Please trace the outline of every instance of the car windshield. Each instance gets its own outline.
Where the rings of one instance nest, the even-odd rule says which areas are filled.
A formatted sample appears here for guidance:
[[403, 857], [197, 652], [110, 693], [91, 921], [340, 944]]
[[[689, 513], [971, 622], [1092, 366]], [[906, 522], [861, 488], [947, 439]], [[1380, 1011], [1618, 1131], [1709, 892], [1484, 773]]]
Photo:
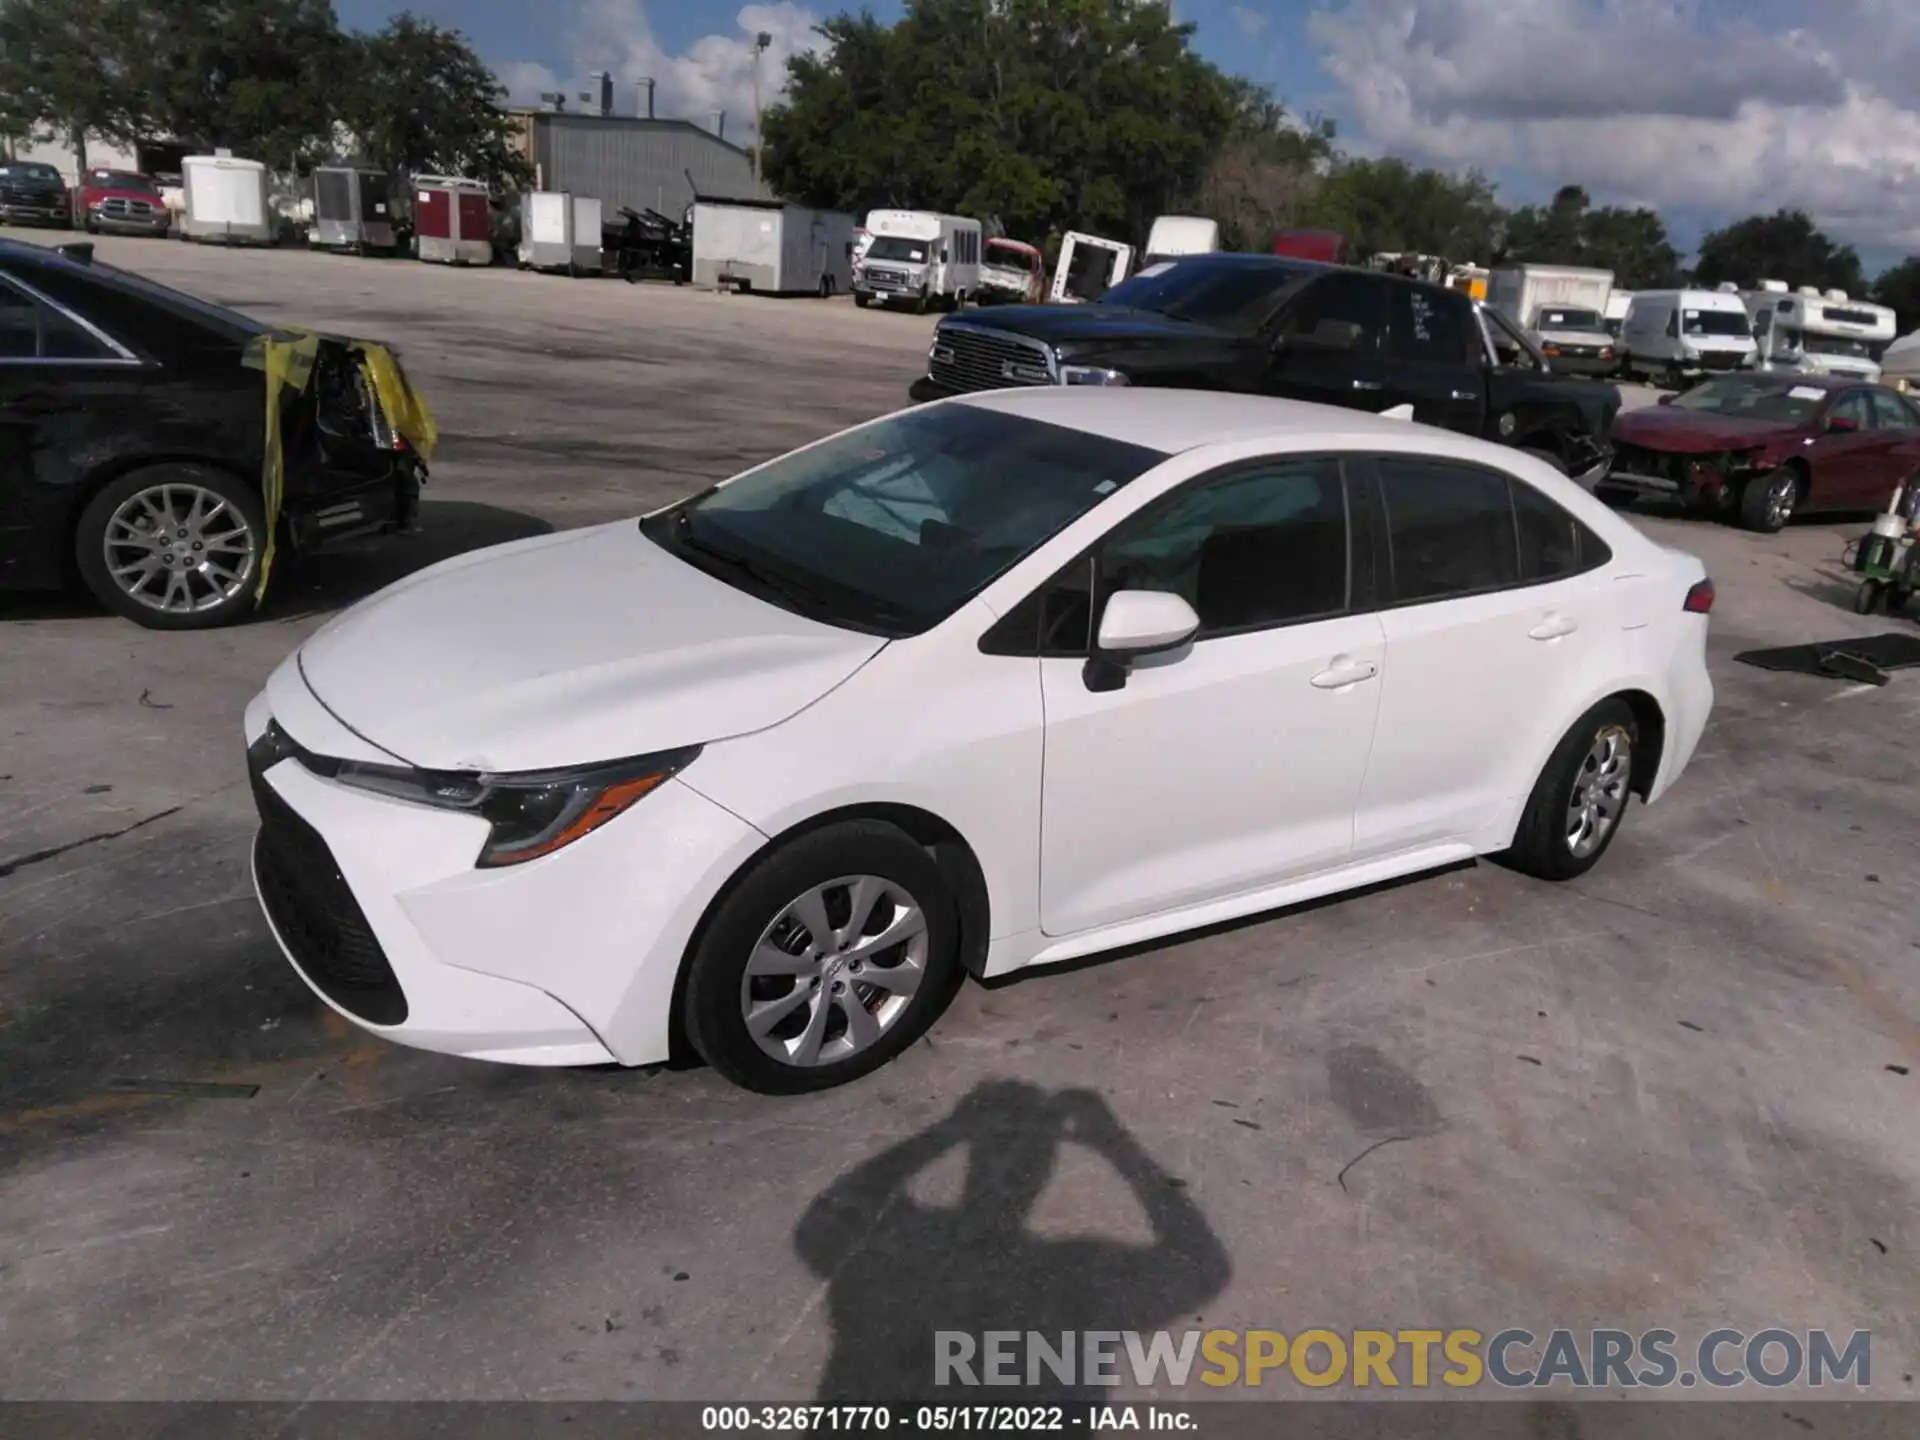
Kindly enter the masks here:
[[830, 438], [693, 497], [642, 522], [646, 534], [690, 564], [775, 604], [840, 627], [903, 638], [930, 628], [1074, 520], [1165, 458], [1159, 452], [967, 403], [950, 403], [910, 411]]
[[1671, 408], [1798, 426], [1808, 424], [1828, 394], [1822, 386], [1793, 383], [1792, 379], [1728, 376], [1710, 380], [1672, 399]]
[[1864, 359], [1871, 358], [1870, 348], [1865, 342], [1847, 337], [1802, 334], [1802, 347], [1806, 352], [1828, 355]]
[[95, 172], [90, 178], [90, 183], [94, 186], [150, 195], [157, 194], [157, 188], [149, 178], [143, 175], [120, 172]]
[[1573, 331], [1604, 333], [1607, 327], [1599, 312], [1589, 309], [1550, 307], [1538, 312], [1537, 328], [1542, 330]]
[[0, 166], [0, 178], [41, 186], [61, 187], [64, 183], [58, 170], [49, 165], [34, 163], [13, 163]]
[[894, 236], [881, 236], [873, 239], [867, 252], [867, 258], [917, 264], [926, 263], [930, 241]]
[[1248, 260], [1195, 257], [1152, 264], [1100, 296], [1095, 304], [1153, 312], [1169, 318], [1238, 331], [1252, 331], [1270, 317], [1284, 298], [1319, 272], [1310, 267], [1261, 258]]
[[1682, 329], [1684, 334], [1692, 336], [1751, 337], [1752, 332], [1751, 320], [1745, 311], [1684, 309], [1682, 313]]
[[1031, 251], [1013, 246], [1002, 241], [988, 240], [984, 247], [984, 263], [1025, 270], [1033, 268], [1036, 258]]

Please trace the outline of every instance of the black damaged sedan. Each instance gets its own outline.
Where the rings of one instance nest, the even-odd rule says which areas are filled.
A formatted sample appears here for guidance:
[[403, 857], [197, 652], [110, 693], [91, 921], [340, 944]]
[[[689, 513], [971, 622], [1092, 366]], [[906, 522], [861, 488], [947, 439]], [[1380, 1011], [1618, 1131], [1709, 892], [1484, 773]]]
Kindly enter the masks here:
[[[267, 559], [268, 515], [262, 484], [267, 444], [265, 371], [249, 362], [270, 326], [93, 259], [84, 245], [68, 253], [0, 240], [0, 590], [50, 589], [78, 582], [117, 613], [153, 629], [203, 629], [234, 622], [253, 606]], [[311, 552], [345, 541], [414, 528], [424, 464], [407, 440], [392, 429], [351, 341], [321, 338], [306, 385], [283, 392], [280, 413], [284, 481], [275, 537], [278, 551]]]

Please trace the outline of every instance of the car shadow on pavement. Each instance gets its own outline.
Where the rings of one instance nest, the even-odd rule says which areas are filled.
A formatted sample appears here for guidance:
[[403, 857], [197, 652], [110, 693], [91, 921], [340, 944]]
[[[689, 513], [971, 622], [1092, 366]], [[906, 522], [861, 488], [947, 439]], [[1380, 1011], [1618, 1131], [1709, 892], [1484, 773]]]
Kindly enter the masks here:
[[552, 523], [520, 512], [482, 503], [423, 499], [420, 512], [420, 532], [412, 536], [393, 536], [336, 552], [294, 558], [275, 582], [259, 619], [284, 622], [344, 608], [421, 569], [465, 553], [553, 532]]
[[[1019, 1081], [992, 1081], [971, 1090], [944, 1120], [841, 1174], [811, 1205], [795, 1229], [794, 1244], [801, 1259], [825, 1281], [834, 1342], [817, 1391], [823, 1404], [934, 1397], [960, 1402], [1084, 1402], [1111, 1398], [1111, 1386], [1087, 1383], [1076, 1354], [1069, 1384], [1041, 1363], [1029, 1374], [1024, 1341], [1014, 1347], [1018, 1384], [974, 1390], [936, 1375], [936, 1332], [962, 1332], [973, 1342], [972, 1374], [985, 1381], [984, 1331], [1039, 1332], [1051, 1348], [1090, 1332], [1187, 1328], [1232, 1275], [1229, 1255], [1180, 1179], [1166, 1172], [1122, 1125], [1099, 1093], [1085, 1090], [1050, 1092]], [[1028, 1221], [1069, 1145], [1083, 1147], [1105, 1162], [1131, 1192], [1152, 1234], [1145, 1244], [1084, 1233], [1058, 1237], [1031, 1233]], [[954, 1204], [924, 1204], [908, 1187], [957, 1151], [964, 1152], [965, 1176]], [[1117, 1339], [1109, 1345], [1111, 1373], [1127, 1374], [1127, 1355]]]

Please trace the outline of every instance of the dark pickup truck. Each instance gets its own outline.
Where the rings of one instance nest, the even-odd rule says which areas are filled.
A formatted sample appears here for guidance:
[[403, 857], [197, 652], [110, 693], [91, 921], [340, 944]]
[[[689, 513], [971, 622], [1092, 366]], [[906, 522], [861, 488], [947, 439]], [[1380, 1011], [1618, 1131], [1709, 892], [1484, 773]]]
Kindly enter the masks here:
[[917, 402], [973, 391], [1049, 384], [1142, 385], [1264, 393], [1379, 412], [1409, 406], [1416, 421], [1499, 441], [1538, 454], [1581, 481], [1604, 474], [1611, 455], [1609, 435], [1622, 401], [1613, 385], [1555, 375], [1539, 352], [1501, 316], [1457, 291], [1380, 272], [1258, 255], [1210, 254], [1154, 264], [1087, 305], [1023, 306], [943, 319], [930, 348], [928, 373], [909, 392]]

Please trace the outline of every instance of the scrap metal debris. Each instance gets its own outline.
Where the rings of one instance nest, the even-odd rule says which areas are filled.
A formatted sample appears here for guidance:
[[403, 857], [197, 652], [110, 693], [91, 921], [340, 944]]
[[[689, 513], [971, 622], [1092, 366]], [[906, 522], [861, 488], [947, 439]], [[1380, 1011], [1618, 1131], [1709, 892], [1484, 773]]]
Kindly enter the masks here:
[[1737, 661], [1772, 671], [1822, 676], [1878, 686], [1886, 684], [1892, 670], [1920, 666], [1920, 636], [1898, 632], [1886, 632], [1874, 636], [1742, 652], [1734, 657]]

